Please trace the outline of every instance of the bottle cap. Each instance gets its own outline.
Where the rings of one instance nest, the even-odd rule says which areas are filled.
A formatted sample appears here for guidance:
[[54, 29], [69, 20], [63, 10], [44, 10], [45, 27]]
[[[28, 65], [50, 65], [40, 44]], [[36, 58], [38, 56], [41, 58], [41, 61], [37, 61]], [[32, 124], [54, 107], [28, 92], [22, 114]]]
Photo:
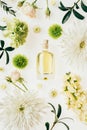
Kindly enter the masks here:
[[43, 48], [46, 49], [48, 49], [48, 40], [44, 40], [43, 44]]

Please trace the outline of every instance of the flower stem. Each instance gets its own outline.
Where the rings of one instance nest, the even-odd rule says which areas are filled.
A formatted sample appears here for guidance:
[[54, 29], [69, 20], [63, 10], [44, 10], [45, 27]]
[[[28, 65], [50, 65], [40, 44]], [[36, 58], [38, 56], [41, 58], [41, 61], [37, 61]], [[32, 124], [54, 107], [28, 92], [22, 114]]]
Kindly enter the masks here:
[[75, 3], [77, 3], [81, 0], [79, 0]]
[[59, 121], [61, 120], [68, 119], [74, 120], [72, 118], [68, 117], [63, 117], [65, 118], [60, 118]]
[[56, 112], [55, 114], [55, 119], [52, 126], [50, 130], [53, 130], [54, 127], [58, 121], [58, 119], [56, 115]]
[[28, 89], [23, 82], [21, 83], [26, 90], [28, 90]]
[[48, 9], [48, 0], [46, 0], [47, 7]]
[[80, 0], [78, 0], [78, 1], [74, 3], [74, 6], [79, 3]]
[[78, 1], [74, 3], [74, 5], [70, 8], [72, 9], [81, 1], [79, 0]]
[[24, 92], [27, 92], [21, 88], [13, 82], [11, 82], [14, 86]]
[[53, 124], [50, 130], [54, 130], [53, 129], [57, 122], [53, 122]]
[[32, 3], [33, 6], [37, 1], [38, 0], [34, 0]]

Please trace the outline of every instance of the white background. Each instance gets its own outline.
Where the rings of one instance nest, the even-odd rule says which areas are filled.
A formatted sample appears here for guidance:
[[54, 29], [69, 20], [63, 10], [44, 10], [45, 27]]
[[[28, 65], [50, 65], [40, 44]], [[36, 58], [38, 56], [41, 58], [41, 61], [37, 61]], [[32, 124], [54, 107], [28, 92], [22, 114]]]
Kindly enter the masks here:
[[[67, 121], [67, 122], [70, 127], [70, 130], [83, 130], [81, 129], [87, 130], [87, 125], [84, 123], [80, 122], [78, 118], [76, 116], [72, 111], [67, 109], [65, 97], [64, 97], [62, 92], [63, 86], [63, 77], [66, 72], [71, 71], [75, 73], [80, 75], [82, 79], [82, 85], [86, 90], [86, 85], [87, 85], [86, 81], [87, 81], [86, 75], [86, 71], [78, 70], [77, 68], [73, 68], [67, 64], [64, 63], [63, 58], [60, 54], [59, 43], [59, 39], [57, 40], [55, 40], [49, 37], [48, 33], [48, 29], [50, 25], [56, 23], [60, 24], [63, 28], [67, 28], [67, 26], [71, 24], [71, 21], [75, 20], [79, 21], [77, 19], [72, 17], [66, 24], [62, 25], [61, 21], [64, 14], [63, 12], [58, 9], [59, 1], [57, 0], [55, 6], [53, 6], [50, 4], [50, 0], [49, 0], [49, 4], [51, 11], [51, 16], [50, 18], [46, 18], [44, 13], [45, 11], [46, 5], [46, 1], [44, 0], [38, 0], [38, 6], [42, 7], [41, 8], [41, 9], [37, 11], [37, 17], [34, 19], [30, 19], [30, 18], [23, 15], [22, 11], [18, 11], [17, 14], [17, 18], [18, 18], [26, 22], [28, 22], [27, 23], [29, 27], [29, 35], [28, 35], [26, 43], [22, 46], [20, 47], [10, 54], [10, 63], [7, 65], [5, 65], [5, 58], [0, 59], [0, 66], [4, 67], [4, 73], [2, 72], [0, 72], [0, 84], [6, 83], [5, 78], [5, 76], [10, 75], [13, 70], [15, 70], [15, 68], [12, 64], [12, 57], [16, 54], [23, 54], [27, 56], [29, 60], [29, 64], [28, 65], [25, 69], [20, 71], [22, 75], [25, 79], [29, 88], [34, 90], [38, 91], [39, 95], [46, 99], [47, 102], [51, 102], [52, 103], [57, 107], [57, 104], [61, 104], [63, 108], [63, 112], [62, 116], [68, 116], [74, 119], [74, 122], [70, 121], [71, 120]], [[55, 78], [51, 80], [44, 81], [42, 80], [38, 80], [36, 74], [36, 57], [40, 50], [41, 52], [42, 48], [42, 44], [44, 39], [48, 39], [49, 41], [49, 50], [54, 53], [55, 59]], [[53, 117], [51, 113], [50, 112], [50, 108], [48, 114], [44, 116], [44, 121], [39, 125], [34, 128], [34, 130], [45, 130], [44, 122], [46, 121], [50, 121], [50, 123], [53, 119]], [[4, 25], [2, 18], [5, 17], [11, 18], [12, 16], [8, 14], [8, 16], [3, 10], [1, 11], [0, 12], [0, 23]], [[56, 89], [58, 92], [58, 96], [55, 98], [50, 97], [50, 93], [52, 89]], [[16, 1], [14, 0], [3, 0], [6, 2], [10, 5], [15, 9], [16, 5]], [[33, 32], [33, 28], [36, 24], [37, 25], [41, 27], [41, 32], [37, 34]], [[61, 0], [68, 6], [72, 5], [75, 1], [76, 0]], [[66, 127], [59, 124], [53, 129], [56, 130], [66, 130]], [[2, 39], [6, 41], [6, 44], [8, 47], [9, 43], [9, 39], [5, 39], [2, 34], [2, 32], [0, 32], [0, 40]], [[42, 88], [38, 89], [38, 84], [42, 84]], [[84, 12], [83, 14], [86, 16], [86, 15]]]

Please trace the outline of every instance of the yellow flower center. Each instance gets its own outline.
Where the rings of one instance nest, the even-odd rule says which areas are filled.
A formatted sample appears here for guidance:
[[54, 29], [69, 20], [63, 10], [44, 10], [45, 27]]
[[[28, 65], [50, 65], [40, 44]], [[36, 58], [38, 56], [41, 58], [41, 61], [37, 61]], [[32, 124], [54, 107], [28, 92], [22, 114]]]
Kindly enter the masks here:
[[85, 44], [86, 45], [84, 41], [83, 40], [80, 44], [80, 48], [82, 49], [85, 48]]
[[4, 84], [3, 83], [0, 87], [0, 89], [4, 89], [2, 90], [6, 89], [7, 86]]
[[50, 94], [52, 96], [50, 97], [54, 97], [53, 98], [57, 96], [58, 94], [57, 90], [52, 90]]
[[20, 112], [24, 111], [25, 107], [22, 105], [20, 105], [19, 110]]
[[0, 67], [0, 71], [4, 71], [4, 68]]

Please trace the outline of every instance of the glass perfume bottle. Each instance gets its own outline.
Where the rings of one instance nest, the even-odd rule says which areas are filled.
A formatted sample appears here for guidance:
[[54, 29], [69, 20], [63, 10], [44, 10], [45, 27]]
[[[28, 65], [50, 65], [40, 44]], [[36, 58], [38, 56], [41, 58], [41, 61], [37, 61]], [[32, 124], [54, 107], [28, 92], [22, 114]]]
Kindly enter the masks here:
[[54, 77], [54, 57], [53, 53], [49, 52], [48, 49], [48, 40], [44, 40], [43, 47], [42, 53], [41, 51], [37, 56], [37, 75], [38, 79], [42, 79], [46, 80]]

